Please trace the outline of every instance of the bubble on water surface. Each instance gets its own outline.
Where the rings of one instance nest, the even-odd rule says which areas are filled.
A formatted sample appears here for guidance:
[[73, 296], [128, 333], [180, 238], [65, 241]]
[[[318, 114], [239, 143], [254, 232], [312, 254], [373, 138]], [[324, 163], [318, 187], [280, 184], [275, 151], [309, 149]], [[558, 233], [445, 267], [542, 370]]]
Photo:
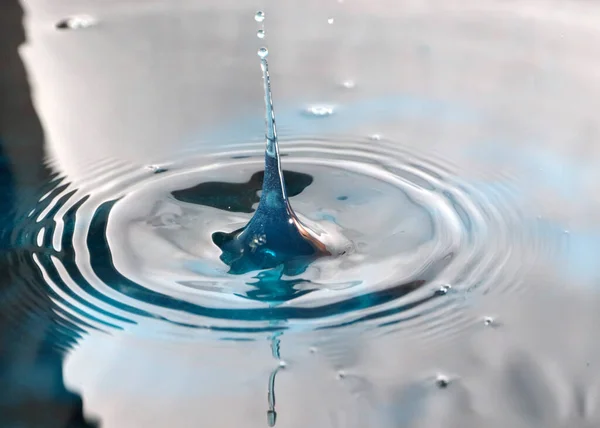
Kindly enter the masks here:
[[448, 387], [450, 383], [450, 380], [448, 376], [442, 374], [438, 374], [435, 381], [437, 387], [441, 389], [444, 389]]
[[158, 165], [148, 165], [146, 168], [155, 174], [159, 174], [167, 171], [169, 170], [165, 167]]
[[436, 292], [437, 294], [441, 295], [445, 295], [451, 290], [452, 286], [448, 284], [442, 284]]
[[325, 117], [330, 116], [334, 113], [334, 109], [333, 106], [325, 105], [314, 105], [309, 107], [308, 106], [307, 113], [309, 114], [316, 117]]
[[57, 22], [55, 26], [56, 28], [61, 30], [72, 29], [81, 29], [90, 27], [97, 24], [97, 20], [89, 15], [75, 15], [66, 18]]

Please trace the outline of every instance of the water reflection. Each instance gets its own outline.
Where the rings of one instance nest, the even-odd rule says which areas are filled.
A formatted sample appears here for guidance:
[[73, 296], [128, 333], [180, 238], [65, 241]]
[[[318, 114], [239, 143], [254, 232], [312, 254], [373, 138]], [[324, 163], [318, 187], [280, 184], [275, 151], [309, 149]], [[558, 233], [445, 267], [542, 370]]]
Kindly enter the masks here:
[[30, 221], [25, 216], [43, 193], [43, 187], [53, 178], [44, 164], [44, 134], [33, 105], [27, 75], [19, 54], [19, 48], [25, 41], [25, 33], [22, 26], [23, 12], [18, 0], [5, 0], [2, 5], [0, 20], [1, 35], [0, 40], [0, 195], [0, 250], [0, 404], [0, 427], [88, 427], [93, 425], [83, 420], [81, 398], [66, 389], [63, 383], [62, 356], [77, 338], [77, 329], [66, 320], [57, 317], [52, 297], [46, 293], [40, 293], [37, 286], [43, 278], [33, 262], [33, 253], [45, 258], [49, 253], [34, 246], [31, 237], [14, 235], [22, 227], [20, 223]]

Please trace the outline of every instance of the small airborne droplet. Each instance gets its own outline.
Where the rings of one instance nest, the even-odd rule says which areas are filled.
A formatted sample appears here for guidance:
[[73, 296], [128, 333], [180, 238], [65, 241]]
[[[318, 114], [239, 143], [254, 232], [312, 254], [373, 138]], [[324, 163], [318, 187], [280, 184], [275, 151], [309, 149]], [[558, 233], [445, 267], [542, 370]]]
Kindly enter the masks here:
[[315, 354], [317, 352], [317, 348], [315, 347], [311, 347], [310, 346], [309, 351], [311, 354]]
[[263, 22], [265, 18], [265, 15], [263, 11], [257, 11], [255, 15], [255, 20], [258, 22]]
[[336, 376], [338, 380], [341, 380], [345, 378], [346, 376], [346, 375], [345, 371], [341, 370], [339, 371], [338, 372]]
[[330, 18], [327, 20], [328, 24], [333, 24], [334, 22], [334, 18]]
[[281, 360], [280, 362], [279, 360], [279, 367], [283, 369], [285, 369], [287, 367], [287, 363], [285, 361]]
[[265, 36], [265, 31], [263, 29], [259, 29], [257, 32], [257, 36], [258, 38], [263, 39]]
[[374, 134], [369, 137], [369, 139], [376, 141], [382, 140], [380, 139], [382, 138], [380, 134]]
[[258, 55], [261, 59], [265, 59], [268, 55], [268, 49], [265, 47], [260, 47], [258, 51]]
[[55, 27], [60, 30], [73, 29], [80, 29], [90, 27], [96, 24], [96, 20], [92, 17], [88, 15], [76, 15], [64, 19], [56, 23]]
[[436, 377], [436, 384], [439, 388], [443, 389], [448, 387], [450, 382], [449, 378], [446, 376], [441, 374]]
[[492, 326], [494, 323], [494, 319], [491, 317], [485, 317], [484, 320], [484, 324], [487, 326]]
[[355, 86], [355, 82], [351, 80], [347, 80], [342, 83], [342, 84], [345, 88], [350, 89], [354, 88]]

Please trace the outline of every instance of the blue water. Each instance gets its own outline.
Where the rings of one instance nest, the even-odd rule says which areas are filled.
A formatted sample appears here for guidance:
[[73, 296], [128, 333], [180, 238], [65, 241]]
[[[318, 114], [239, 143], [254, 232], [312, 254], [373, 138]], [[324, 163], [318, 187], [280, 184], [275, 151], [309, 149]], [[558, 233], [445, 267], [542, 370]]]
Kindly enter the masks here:
[[[597, 323], [600, 231], [585, 214], [593, 211], [596, 198], [586, 189], [598, 176], [593, 162], [571, 160], [550, 150], [532, 150], [520, 141], [481, 141], [476, 135], [454, 154], [484, 168], [476, 173], [439, 154], [418, 150], [421, 142], [343, 134], [355, 124], [421, 120], [437, 124], [468, 126], [482, 120], [482, 114], [464, 102], [400, 94], [330, 106], [315, 113], [290, 103], [277, 112], [284, 136], [278, 141], [270, 92], [266, 90], [266, 141], [251, 142], [264, 133], [261, 117], [229, 117], [234, 126], [204, 130], [190, 139], [240, 143], [212, 153], [189, 150], [184, 160], [176, 153], [162, 165], [147, 167], [112, 158], [93, 165], [78, 179], [57, 174], [52, 159], [45, 156], [45, 134], [35, 111], [26, 74], [17, 49], [25, 41], [20, 5], [9, 0], [0, 16], [0, 28], [7, 29], [0, 45], [8, 60], [0, 68], [0, 266], [0, 427], [182, 426], [422, 426], [598, 426], [597, 342], [594, 327]], [[547, 192], [572, 211], [570, 222], [553, 213], [553, 205], [542, 197]], [[497, 165], [511, 165], [514, 175], [499, 173]]]

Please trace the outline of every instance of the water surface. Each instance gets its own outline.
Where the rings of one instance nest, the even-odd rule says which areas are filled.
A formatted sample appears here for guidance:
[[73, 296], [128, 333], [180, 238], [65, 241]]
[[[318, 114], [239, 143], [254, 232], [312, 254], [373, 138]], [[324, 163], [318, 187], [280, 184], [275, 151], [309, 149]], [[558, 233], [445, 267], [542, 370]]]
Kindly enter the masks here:
[[[598, 6], [573, 1], [559, 10], [550, 2], [509, 6], [491, 0], [475, 4], [392, 7], [389, 2], [268, 4], [115, 3], [50, 6], [28, 1], [28, 42], [17, 56], [24, 37], [19, 11], [2, 16], [15, 40], [4, 38], [14, 72], [3, 74], [2, 100], [3, 254], [0, 378], [0, 421], [7, 426], [214, 426], [425, 427], [445, 426], [592, 427], [599, 423], [598, 341], [594, 334], [600, 306], [597, 291], [598, 212], [597, 89], [598, 28], [591, 19]], [[260, 6], [265, 9], [283, 167], [290, 202], [300, 218], [340, 228], [352, 244], [344, 256], [321, 260], [299, 275], [250, 272], [231, 278], [211, 234], [244, 226], [257, 208], [264, 157], [262, 89], [256, 55], [258, 27], [252, 16]], [[57, 30], [56, 23], [82, 11], [96, 18], [96, 26]], [[35, 90], [35, 98], [28, 92], [25, 69]]]

